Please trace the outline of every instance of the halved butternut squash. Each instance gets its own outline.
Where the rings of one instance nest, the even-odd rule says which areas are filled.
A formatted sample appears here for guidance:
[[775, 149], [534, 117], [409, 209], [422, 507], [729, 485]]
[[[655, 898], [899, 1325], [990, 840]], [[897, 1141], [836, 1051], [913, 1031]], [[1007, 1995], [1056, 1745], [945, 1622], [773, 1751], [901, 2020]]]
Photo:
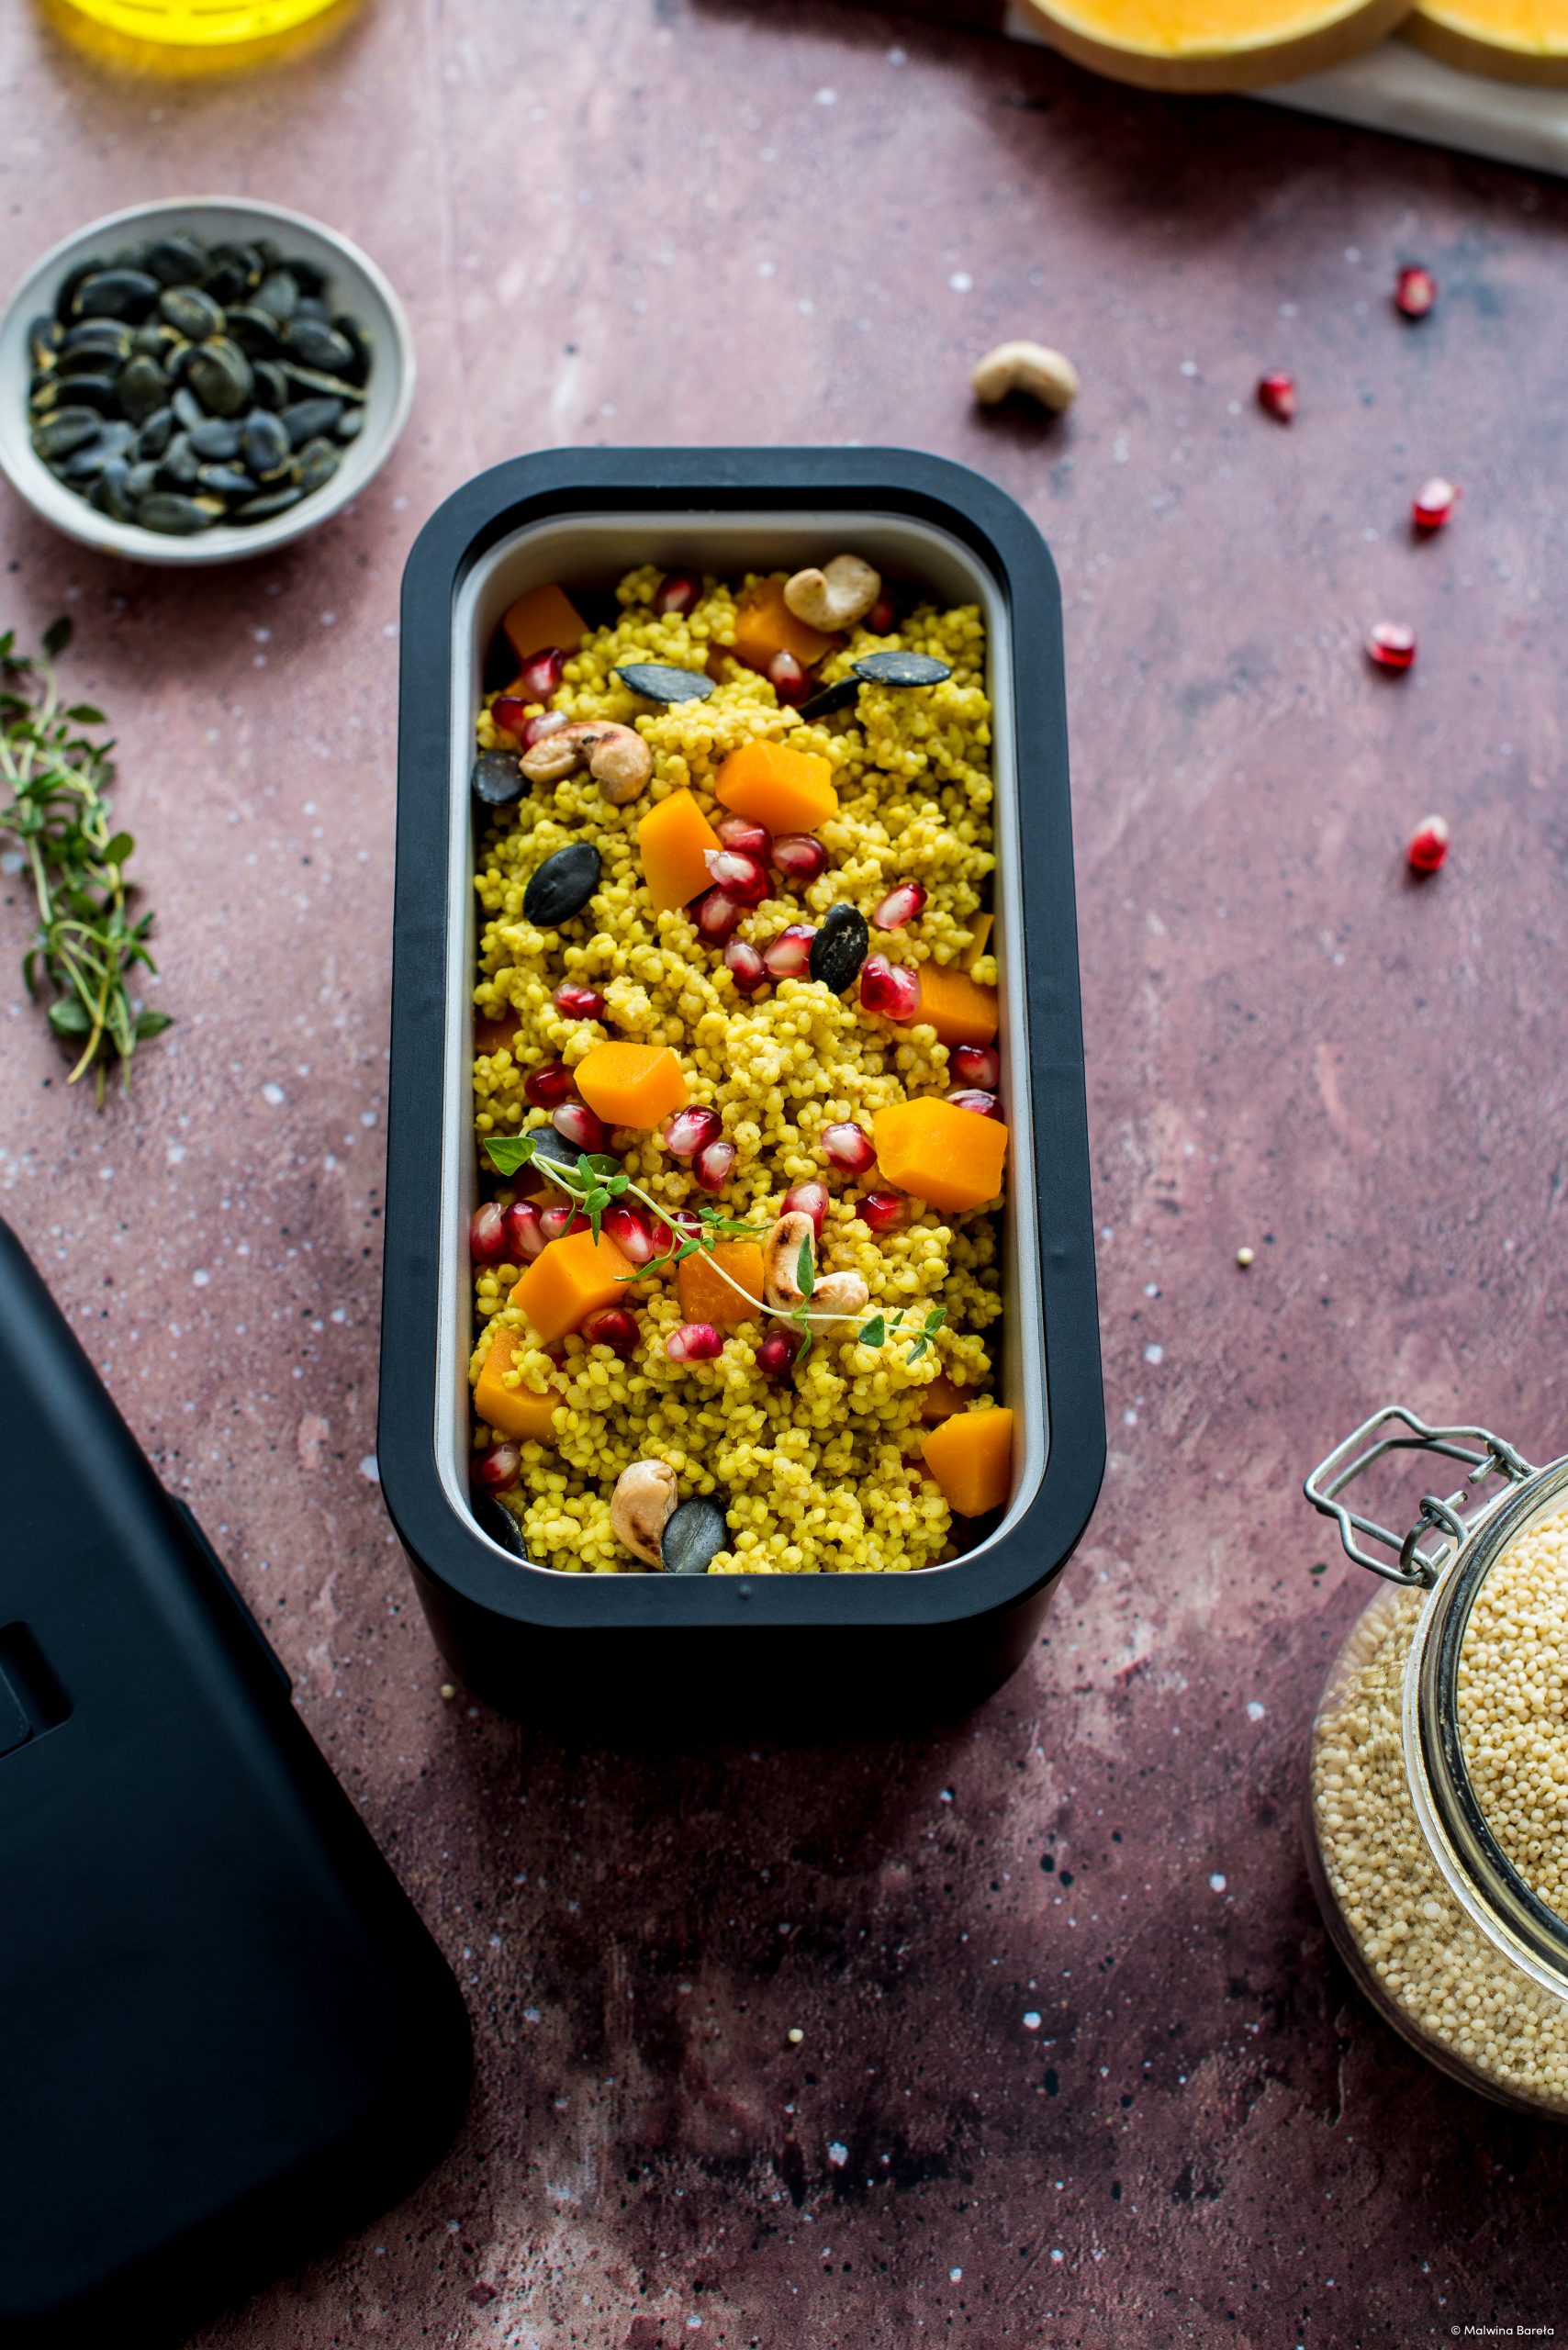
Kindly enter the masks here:
[[[760, 1308], [748, 1304], [720, 1274], [706, 1252], [699, 1252], [682, 1261], [677, 1268], [678, 1293], [683, 1316], [688, 1322], [705, 1322], [720, 1326], [732, 1326], [757, 1317]], [[763, 1295], [763, 1259], [760, 1247], [753, 1241], [718, 1241], [711, 1258], [755, 1299]]]
[[789, 652], [806, 668], [821, 661], [841, 639], [812, 628], [790, 612], [784, 599], [782, 579], [771, 577], [759, 580], [744, 591], [737, 602], [734, 650], [736, 659], [763, 674], [779, 652]]
[[1421, 0], [1400, 26], [1401, 38], [1457, 68], [1492, 78], [1534, 85], [1568, 86], [1568, 6], [1563, 0]]
[[973, 1517], [1001, 1506], [1007, 1500], [1010, 1485], [1014, 1413], [1002, 1407], [979, 1407], [953, 1415], [922, 1440], [921, 1449], [927, 1467], [952, 1508], [958, 1515]]
[[1340, 63], [1375, 44], [1406, 16], [1409, 0], [1019, 0], [1025, 14], [1050, 44], [1088, 69], [1144, 88], [1199, 92], [1239, 91], [1290, 81]]
[[521, 1306], [539, 1341], [545, 1346], [578, 1328], [588, 1315], [599, 1307], [624, 1302], [625, 1283], [635, 1277], [635, 1269], [608, 1237], [584, 1229], [549, 1243], [524, 1272], [511, 1292], [511, 1302]]
[[894, 1104], [873, 1113], [873, 1142], [881, 1173], [890, 1183], [950, 1214], [978, 1207], [1001, 1192], [1008, 1136], [1007, 1125], [933, 1095]]
[[561, 588], [550, 582], [527, 592], [511, 605], [503, 616], [502, 627], [520, 662], [544, 649], [556, 648], [569, 655], [580, 649], [587, 632], [585, 623]]
[[711, 885], [705, 855], [720, 848], [719, 839], [689, 789], [681, 788], [655, 804], [639, 822], [637, 844], [652, 905], [655, 911], [672, 911], [686, 904]]
[[926, 1023], [933, 1026], [943, 1045], [988, 1044], [996, 1036], [999, 1024], [998, 990], [977, 982], [965, 971], [928, 961], [919, 967], [920, 1002], [906, 1024]]
[[513, 1438], [552, 1442], [555, 1432], [555, 1416], [565, 1401], [561, 1392], [553, 1388], [542, 1396], [523, 1386], [510, 1388], [503, 1383], [504, 1374], [512, 1368], [515, 1354], [522, 1341], [521, 1334], [504, 1324], [495, 1331], [475, 1390], [475, 1407], [479, 1419]]
[[722, 764], [714, 786], [715, 795], [725, 807], [774, 833], [812, 831], [838, 811], [838, 798], [830, 761], [823, 756], [756, 738], [730, 754]]
[[649, 1129], [689, 1102], [689, 1090], [679, 1060], [671, 1047], [612, 1040], [595, 1046], [573, 1071], [579, 1093], [595, 1113], [613, 1126]]

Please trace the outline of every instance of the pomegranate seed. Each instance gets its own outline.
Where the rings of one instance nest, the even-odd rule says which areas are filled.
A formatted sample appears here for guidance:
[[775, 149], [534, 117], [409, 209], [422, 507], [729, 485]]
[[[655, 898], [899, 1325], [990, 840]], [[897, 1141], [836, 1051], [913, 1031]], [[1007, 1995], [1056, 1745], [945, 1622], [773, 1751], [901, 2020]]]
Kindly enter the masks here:
[[758, 1372], [768, 1381], [780, 1382], [788, 1378], [793, 1370], [800, 1340], [776, 1330], [764, 1337], [756, 1349], [755, 1365]]
[[844, 1172], [857, 1175], [867, 1172], [875, 1162], [875, 1152], [869, 1136], [858, 1124], [851, 1122], [831, 1124], [823, 1129], [821, 1139], [824, 1154], [833, 1165]]
[[718, 850], [705, 852], [705, 862], [716, 890], [722, 891], [744, 906], [755, 906], [769, 892], [767, 867], [757, 856], [729, 847], [722, 847]]
[[692, 1172], [697, 1182], [707, 1192], [716, 1192], [722, 1190], [737, 1156], [735, 1146], [725, 1138], [706, 1144], [692, 1159]]
[[877, 599], [867, 615], [864, 625], [868, 632], [877, 634], [891, 633], [896, 622], [896, 609], [892, 599], [884, 592]]
[[725, 890], [713, 887], [698, 898], [695, 907], [695, 921], [700, 935], [711, 944], [717, 946], [726, 942], [733, 934], [745, 908], [740, 901]]
[[694, 1209], [682, 1208], [671, 1211], [669, 1225], [660, 1227], [666, 1236], [660, 1247], [665, 1248], [673, 1246], [676, 1240], [700, 1237], [702, 1229], [701, 1220]]
[[588, 1219], [569, 1202], [547, 1204], [538, 1211], [541, 1232], [546, 1244], [566, 1237], [571, 1233], [590, 1228]]
[[1420, 875], [1429, 875], [1438, 871], [1447, 859], [1450, 843], [1450, 829], [1446, 820], [1434, 814], [1424, 820], [1412, 835], [1407, 845], [1407, 859], [1411, 870]]
[[556, 1009], [568, 1018], [602, 1019], [606, 1011], [605, 999], [597, 990], [583, 984], [565, 980], [554, 991], [553, 1002]]
[[692, 1105], [674, 1113], [666, 1122], [663, 1131], [666, 1143], [672, 1155], [680, 1159], [689, 1160], [722, 1136], [722, 1123], [718, 1114], [710, 1107]]
[[766, 982], [767, 969], [762, 956], [755, 946], [733, 936], [724, 946], [723, 957], [738, 992], [749, 996]]
[[616, 1202], [605, 1210], [601, 1221], [601, 1229], [633, 1266], [640, 1267], [663, 1250], [657, 1246], [647, 1217], [642, 1210], [624, 1202]]
[[610, 1307], [598, 1310], [587, 1317], [581, 1326], [581, 1335], [588, 1345], [603, 1345], [622, 1360], [630, 1358], [635, 1351], [638, 1341], [637, 1326], [633, 1315], [622, 1308]]
[[1406, 318], [1416, 319], [1425, 317], [1434, 307], [1438, 292], [1437, 282], [1429, 270], [1419, 264], [1402, 267], [1397, 274], [1394, 299], [1396, 307]]
[[766, 674], [773, 686], [778, 701], [786, 706], [794, 706], [806, 699], [810, 684], [808, 673], [797, 658], [787, 651], [779, 651], [768, 663]]
[[1460, 494], [1456, 487], [1443, 477], [1432, 477], [1424, 486], [1413, 502], [1412, 512], [1414, 524], [1420, 531], [1436, 531], [1447, 523]]
[[543, 1226], [541, 1211], [533, 1202], [517, 1200], [505, 1211], [505, 1253], [509, 1261], [515, 1263], [531, 1263], [543, 1252], [546, 1238]]
[[949, 1091], [946, 1099], [957, 1106], [982, 1116], [1000, 1120], [1002, 1115], [1001, 1107], [997, 1095], [988, 1090], [973, 1088], [959, 1088]]
[[776, 979], [804, 974], [808, 969], [812, 945], [816, 935], [815, 926], [798, 923], [787, 924], [762, 951], [762, 958], [767, 973]]
[[1275, 370], [1265, 374], [1259, 381], [1257, 394], [1259, 403], [1263, 409], [1282, 423], [1289, 423], [1294, 418], [1296, 407], [1296, 389], [1294, 378], [1286, 371]]
[[857, 1212], [862, 1220], [874, 1231], [880, 1232], [894, 1228], [903, 1221], [907, 1204], [900, 1194], [883, 1192], [868, 1192], [859, 1203]]
[[557, 1059], [538, 1066], [525, 1077], [523, 1087], [525, 1097], [532, 1105], [549, 1109], [569, 1098], [575, 1091], [575, 1083], [570, 1070], [563, 1060]]
[[771, 836], [766, 827], [751, 820], [734, 813], [725, 813], [716, 820], [714, 829], [722, 845], [765, 861], [768, 858], [771, 847]]
[[1413, 666], [1417, 651], [1417, 641], [1413, 630], [1402, 624], [1384, 621], [1375, 624], [1368, 633], [1365, 648], [1369, 659], [1380, 668], [1401, 673]]
[[905, 1023], [913, 1017], [921, 1002], [918, 975], [912, 968], [892, 966], [884, 956], [868, 957], [860, 972], [859, 1003], [866, 1012]]
[[564, 674], [566, 655], [562, 649], [552, 647], [541, 650], [531, 655], [522, 665], [516, 681], [523, 699], [530, 702], [545, 702], [559, 688]]
[[676, 570], [666, 574], [653, 599], [653, 609], [656, 614], [684, 616], [693, 610], [700, 596], [701, 581], [699, 575], [689, 570]]
[[475, 1473], [478, 1482], [489, 1492], [498, 1493], [509, 1490], [517, 1483], [521, 1472], [521, 1452], [515, 1444], [503, 1441], [478, 1457], [475, 1465]]
[[949, 1052], [949, 1072], [962, 1086], [980, 1088], [994, 1092], [998, 1088], [1001, 1071], [1000, 1055], [993, 1046], [968, 1044], [953, 1046]]
[[829, 860], [826, 845], [812, 834], [790, 834], [778, 836], [772, 843], [772, 862], [779, 871], [801, 887], [806, 886], [826, 869]]
[[897, 931], [919, 915], [926, 902], [927, 893], [924, 886], [915, 881], [899, 885], [885, 895], [872, 913], [872, 926], [880, 931]]
[[722, 1352], [722, 1340], [717, 1328], [708, 1323], [689, 1323], [678, 1326], [666, 1339], [666, 1354], [676, 1362], [711, 1360]]
[[521, 700], [512, 696], [499, 696], [491, 706], [491, 717], [494, 724], [521, 742], [527, 723], [527, 705]]
[[566, 712], [552, 711], [537, 714], [527, 721], [521, 731], [521, 748], [525, 751], [532, 748], [539, 741], [558, 732], [571, 722]]
[[780, 1214], [798, 1213], [811, 1215], [819, 1239], [830, 1202], [830, 1195], [825, 1185], [816, 1180], [806, 1180], [794, 1183], [784, 1196]]
[[487, 1263], [498, 1261], [503, 1254], [506, 1239], [504, 1213], [496, 1203], [485, 1203], [477, 1208], [471, 1218], [469, 1238], [471, 1259], [476, 1262]]
[[574, 1101], [559, 1104], [552, 1113], [552, 1124], [565, 1139], [585, 1153], [599, 1153], [606, 1150], [610, 1137], [610, 1127], [584, 1102]]

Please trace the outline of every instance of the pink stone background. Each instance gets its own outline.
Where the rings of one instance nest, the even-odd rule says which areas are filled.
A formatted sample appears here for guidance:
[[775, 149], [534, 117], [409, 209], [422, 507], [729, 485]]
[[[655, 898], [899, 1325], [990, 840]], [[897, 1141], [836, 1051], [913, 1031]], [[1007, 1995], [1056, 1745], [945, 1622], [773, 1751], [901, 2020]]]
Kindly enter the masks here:
[[[868, 13], [662, 0], [380, 0], [334, 50], [257, 81], [192, 88], [102, 76], [16, 1], [0, 14], [0, 239], [8, 273], [88, 217], [140, 198], [233, 188], [319, 212], [383, 260], [414, 315], [421, 386], [405, 446], [356, 510], [279, 558], [187, 581], [85, 556], [2, 500], [6, 621], [33, 639], [61, 609], [79, 624], [70, 683], [114, 713], [139, 870], [159, 912], [171, 1031], [101, 1118], [62, 1074], [16, 979], [26, 909], [0, 889], [0, 1196], [146, 1445], [216, 1536], [296, 1679], [299, 1706], [461, 1974], [478, 2034], [479, 2080], [465, 2136], [424, 2189], [364, 2235], [204, 2330], [207, 2346], [808, 2350], [871, 2345], [1410, 2345], [1473, 2322], [1568, 2322], [1559, 2252], [1565, 2143], [1445, 2083], [1374, 2021], [1325, 1947], [1296, 1843], [1303, 1740], [1328, 1656], [1366, 1590], [1298, 1499], [1304, 1470], [1380, 1400], [1492, 1422], [1540, 1459], [1568, 1447], [1563, 1288], [1562, 487], [1567, 197], [1551, 183], [1236, 103], [1162, 101], [1097, 84], [1044, 54]], [[1022, 499], [1051, 539], [1065, 585], [1111, 1466], [1103, 1504], [1031, 1665], [969, 1725], [894, 1746], [685, 1761], [557, 1748], [441, 1688], [373, 1480], [399, 566], [422, 516], [478, 465], [542, 444], [728, 440], [905, 442], [979, 464]], [[1065, 423], [973, 413], [965, 375], [990, 341], [1027, 332], [1067, 349], [1085, 387]], [[1455, 828], [1450, 868], [1424, 890], [1403, 878], [1404, 836], [1435, 805]], [[1418, 667], [1394, 685], [1367, 672], [1359, 643], [1379, 616], [1418, 628]], [[1404, 523], [1413, 488], [1440, 469], [1466, 493], [1450, 531], [1417, 547]], [[1397, 262], [1433, 265], [1442, 304], [1414, 330], [1388, 308]], [[1295, 370], [1301, 416], [1283, 431], [1250, 404], [1264, 365]]]

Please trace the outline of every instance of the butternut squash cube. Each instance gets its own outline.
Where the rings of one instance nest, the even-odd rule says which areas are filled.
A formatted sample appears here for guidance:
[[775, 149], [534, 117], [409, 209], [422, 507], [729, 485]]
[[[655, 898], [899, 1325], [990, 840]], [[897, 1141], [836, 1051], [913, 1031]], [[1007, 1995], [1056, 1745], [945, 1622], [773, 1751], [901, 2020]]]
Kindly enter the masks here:
[[530, 590], [513, 603], [503, 616], [502, 628], [521, 663], [544, 649], [557, 648], [568, 655], [579, 650], [587, 632], [584, 621], [562, 589], [552, 582]]
[[873, 1116], [873, 1141], [882, 1175], [889, 1182], [947, 1213], [979, 1207], [1001, 1192], [1008, 1135], [1006, 1125], [934, 1096], [924, 1096], [877, 1111]]
[[540, 1343], [546, 1345], [577, 1329], [588, 1315], [598, 1308], [624, 1302], [624, 1282], [635, 1276], [635, 1270], [613, 1242], [601, 1234], [598, 1239], [586, 1228], [549, 1243], [524, 1272], [511, 1292], [511, 1302], [521, 1306]]
[[573, 1071], [584, 1102], [602, 1119], [613, 1126], [648, 1129], [685, 1105], [689, 1098], [685, 1076], [675, 1052], [669, 1047], [614, 1040], [595, 1046]]
[[927, 1426], [936, 1426], [965, 1407], [969, 1391], [958, 1384], [946, 1374], [940, 1374], [922, 1391], [921, 1419]]
[[[683, 1317], [689, 1322], [706, 1322], [723, 1328], [758, 1317], [760, 1307], [749, 1304], [716, 1270], [707, 1252], [697, 1252], [676, 1268], [678, 1293]], [[711, 1258], [755, 1299], [763, 1295], [763, 1259], [760, 1246], [750, 1240], [717, 1242]]]
[[504, 1325], [494, 1333], [475, 1391], [475, 1407], [479, 1419], [512, 1438], [551, 1442], [555, 1433], [555, 1416], [565, 1400], [559, 1390], [552, 1389], [542, 1396], [523, 1386], [510, 1388], [503, 1384], [504, 1374], [512, 1368], [515, 1355], [521, 1344], [521, 1334]]
[[920, 1002], [908, 1024], [925, 1023], [933, 1026], [943, 1045], [988, 1044], [995, 1037], [999, 1025], [998, 990], [977, 982], [966, 972], [929, 961], [919, 967]]
[[711, 886], [705, 856], [722, 845], [690, 790], [683, 787], [655, 805], [638, 824], [638, 844], [644, 877], [654, 911], [674, 911]]
[[785, 602], [782, 579], [770, 577], [759, 580], [744, 591], [737, 602], [734, 650], [736, 658], [749, 667], [764, 673], [779, 652], [789, 652], [805, 667], [814, 666], [841, 640], [813, 629], [792, 614]]
[[921, 1450], [927, 1467], [955, 1513], [972, 1518], [1004, 1505], [1010, 1490], [1014, 1413], [1007, 1408], [978, 1407], [951, 1416], [922, 1440]]
[[756, 738], [730, 754], [722, 764], [714, 787], [716, 798], [730, 810], [777, 833], [813, 830], [838, 811], [838, 795], [832, 778], [832, 765], [825, 757]]

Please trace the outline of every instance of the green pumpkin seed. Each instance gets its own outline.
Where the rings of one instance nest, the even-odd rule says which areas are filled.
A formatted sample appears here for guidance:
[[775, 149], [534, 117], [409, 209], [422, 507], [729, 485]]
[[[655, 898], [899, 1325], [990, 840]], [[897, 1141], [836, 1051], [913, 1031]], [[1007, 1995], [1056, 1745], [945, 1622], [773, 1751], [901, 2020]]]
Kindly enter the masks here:
[[207, 294], [192, 285], [168, 286], [158, 298], [159, 314], [166, 323], [192, 341], [206, 342], [225, 330], [225, 310]]
[[230, 336], [252, 360], [275, 357], [282, 348], [276, 321], [261, 308], [252, 306], [236, 306], [227, 312], [227, 330]]
[[56, 365], [56, 357], [63, 340], [63, 331], [57, 320], [39, 316], [32, 320], [28, 330], [28, 342], [30, 364], [35, 372], [47, 372]]
[[156, 300], [160, 290], [157, 281], [142, 270], [108, 267], [85, 279], [74, 297], [74, 315], [79, 318], [103, 317], [140, 321]]
[[340, 398], [348, 402], [362, 401], [366, 396], [363, 389], [345, 379], [298, 364], [290, 359], [283, 362], [284, 371], [292, 385], [302, 393]]
[[252, 308], [268, 315], [275, 325], [285, 325], [294, 318], [299, 304], [301, 290], [297, 278], [288, 268], [278, 268], [270, 271], [256, 290]]
[[819, 926], [810, 950], [809, 971], [811, 979], [827, 986], [833, 993], [842, 996], [857, 978], [869, 947], [869, 931], [865, 916], [854, 906], [842, 901], [831, 906]]
[[191, 446], [188, 433], [181, 431], [172, 440], [160, 464], [158, 477], [162, 486], [178, 489], [189, 489], [195, 485], [201, 462]]
[[345, 410], [333, 429], [335, 438], [341, 442], [350, 442], [358, 437], [363, 430], [365, 420], [365, 412], [364, 408], [351, 408]]
[[576, 842], [549, 855], [535, 870], [526, 888], [523, 899], [523, 918], [539, 928], [554, 928], [585, 910], [599, 887], [601, 868], [600, 853], [588, 842]]
[[207, 274], [207, 264], [205, 252], [195, 238], [184, 233], [176, 233], [153, 241], [147, 249], [145, 267], [164, 286], [200, 285]]
[[679, 1504], [666, 1524], [660, 1542], [660, 1564], [666, 1573], [691, 1575], [707, 1574], [711, 1560], [728, 1547], [730, 1538], [724, 1508], [712, 1497], [697, 1496]]
[[95, 408], [67, 406], [40, 420], [33, 430], [33, 444], [38, 454], [47, 462], [58, 463], [97, 436], [104, 420]]
[[140, 500], [136, 509], [136, 521], [142, 527], [164, 535], [192, 536], [209, 528], [223, 514], [220, 500], [199, 500], [171, 492], [155, 492]]
[[138, 436], [136, 447], [138, 459], [145, 460], [159, 459], [164, 454], [174, 434], [176, 421], [172, 406], [165, 406], [150, 415], [142, 424]]
[[235, 509], [230, 519], [238, 523], [256, 523], [286, 511], [302, 500], [306, 493], [298, 486], [291, 485], [251, 499]]
[[75, 319], [75, 297], [87, 281], [103, 271], [106, 263], [100, 257], [83, 262], [70, 272], [62, 282], [56, 298], [55, 316], [64, 325]]
[[168, 403], [168, 386], [166, 377], [154, 361], [142, 355], [127, 362], [117, 380], [117, 389], [123, 412], [135, 422], [142, 425]]
[[337, 471], [341, 461], [338, 452], [325, 439], [316, 438], [307, 442], [298, 453], [296, 462], [296, 477], [303, 490], [309, 492], [324, 485]]
[[250, 402], [254, 378], [250, 362], [235, 343], [221, 336], [196, 348], [185, 368], [185, 379], [209, 413], [226, 418], [239, 414]]
[[259, 486], [242, 468], [220, 464], [207, 464], [200, 466], [196, 476], [197, 484], [204, 492], [226, 499], [245, 500], [257, 494]]
[[135, 517], [135, 503], [128, 492], [131, 469], [122, 457], [110, 459], [104, 466], [91, 491], [90, 502], [98, 510], [121, 522], [131, 522]]
[[257, 360], [254, 364], [254, 396], [259, 407], [272, 412], [280, 411], [289, 401], [290, 388], [286, 373], [280, 365], [265, 360]]
[[612, 672], [633, 692], [645, 699], [666, 705], [706, 699], [715, 691], [714, 681], [706, 675], [670, 665], [649, 663], [622, 664]]
[[297, 450], [315, 438], [331, 431], [342, 411], [340, 402], [327, 398], [314, 398], [293, 403], [284, 408], [281, 420], [289, 436], [291, 446]]
[[199, 457], [208, 463], [225, 463], [238, 456], [241, 446], [241, 427], [232, 421], [224, 420], [201, 420], [189, 429], [190, 445]]
[[286, 427], [279, 417], [262, 409], [254, 409], [245, 420], [241, 431], [241, 447], [246, 467], [259, 478], [264, 479], [281, 473], [290, 458], [292, 444]]
[[123, 419], [105, 423], [96, 438], [73, 453], [66, 459], [62, 469], [65, 479], [73, 482], [95, 481], [110, 459], [124, 459], [133, 438], [133, 427]]

